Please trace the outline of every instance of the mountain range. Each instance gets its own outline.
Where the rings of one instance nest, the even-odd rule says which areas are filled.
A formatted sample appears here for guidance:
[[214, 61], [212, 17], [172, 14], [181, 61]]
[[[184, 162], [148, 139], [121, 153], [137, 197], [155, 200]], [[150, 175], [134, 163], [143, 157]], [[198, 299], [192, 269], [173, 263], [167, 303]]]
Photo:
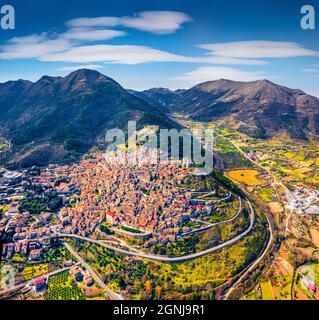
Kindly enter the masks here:
[[139, 128], [149, 125], [156, 125], [162, 128], [180, 128], [179, 124], [170, 118], [170, 113], [178, 113], [195, 121], [217, 121], [230, 125], [240, 131], [259, 138], [268, 138], [280, 133], [284, 133], [295, 139], [307, 140], [309, 133], [319, 135], [319, 99], [309, 95], [300, 90], [290, 89], [265, 80], [250, 82], [237, 82], [226, 80], [220, 80], [203, 83], [189, 89], [172, 91], [164, 88], [151, 89], [140, 92], [125, 89], [114, 80], [96, 71], [82, 69], [72, 73], [65, 77], [54, 77], [44, 76], [36, 82], [21, 80], [0, 84], [0, 135], [11, 142], [11, 149], [2, 155], [1, 162], [17, 164], [21, 166], [44, 165], [50, 162], [73, 161], [93, 147], [104, 136], [107, 129], [118, 128], [126, 130], [128, 120], [136, 120]]
[[136, 120], [139, 128], [149, 125], [156, 125], [162, 128], [174, 128], [179, 126], [166, 115], [142, 100], [132, 95], [112, 79], [107, 77], [96, 71], [83, 69], [76, 71], [65, 77], [53, 77], [45, 76], [35, 83], [21, 80], [8, 82], [0, 85], [0, 133], [11, 142], [11, 149], [2, 161], [18, 163], [23, 166], [42, 165], [51, 162], [76, 159], [95, 145], [98, 139], [103, 138], [107, 129], [118, 128], [125, 130], [129, 120]]
[[247, 82], [238, 82], [221, 79], [223, 80], [212, 81], [200, 84], [188, 90], [168, 91], [170, 90], [160, 88], [152, 89], [141, 92], [145, 96], [164, 108], [168, 108], [170, 112], [180, 113], [196, 121], [222, 121], [233, 126], [240, 131], [259, 138], [268, 138], [280, 133], [286, 133], [292, 138], [296, 139], [307, 140], [308, 133], [319, 134], [319, 99], [307, 94], [300, 90], [296, 89], [290, 89], [286, 87], [278, 85], [266, 80]]

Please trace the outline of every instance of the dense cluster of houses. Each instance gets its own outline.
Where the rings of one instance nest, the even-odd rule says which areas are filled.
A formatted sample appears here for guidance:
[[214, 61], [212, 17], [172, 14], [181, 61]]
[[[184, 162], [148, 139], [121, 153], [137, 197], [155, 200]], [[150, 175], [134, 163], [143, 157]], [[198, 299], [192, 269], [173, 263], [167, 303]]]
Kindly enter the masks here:
[[87, 270], [83, 270], [79, 265], [75, 265], [71, 267], [69, 272], [72, 278], [75, 282], [84, 282], [87, 287], [91, 287], [94, 283], [94, 281], [92, 277], [88, 271]]
[[[37, 194], [36, 187], [39, 187], [46, 192], [55, 192], [66, 202], [71, 193], [72, 185], [67, 184], [67, 189], [62, 181], [68, 181], [68, 175], [67, 171], [68, 167], [64, 167], [51, 165], [47, 168], [41, 170], [32, 168], [21, 172], [11, 172], [3, 169], [0, 173], [0, 206], [7, 207], [6, 212], [0, 216], [0, 234], [7, 237], [1, 255], [10, 260], [15, 254], [20, 254], [29, 257], [29, 259], [35, 261], [40, 260], [43, 248], [49, 241], [48, 240], [52, 234], [51, 225], [52, 212], [42, 212], [36, 216], [32, 216], [28, 211], [20, 212], [20, 200], [24, 198], [27, 192], [36, 198]], [[32, 184], [33, 188], [29, 188]]]
[[319, 215], [319, 190], [310, 190], [301, 185], [295, 185], [293, 193], [287, 193], [287, 201], [288, 199], [287, 209], [291, 210], [301, 215]]
[[[81, 160], [78, 164], [68, 166], [50, 165], [44, 169], [32, 168], [21, 173], [4, 171], [0, 172], [0, 205], [7, 205], [6, 213], [0, 216], [0, 232], [4, 232], [11, 237], [11, 241], [7, 241], [3, 248], [3, 256], [10, 259], [17, 253], [28, 256], [32, 260], [40, 260], [43, 247], [48, 239], [56, 232], [90, 237], [103, 222], [107, 222], [111, 227], [118, 230], [134, 228], [148, 235], [148, 244], [173, 242], [183, 231], [183, 221], [196, 217], [211, 208], [205, 207], [205, 203], [193, 203], [191, 191], [179, 187], [190, 170], [181, 161], [169, 161], [159, 164], [145, 163], [141, 166], [129, 164], [116, 164], [106, 161], [105, 156], [98, 155], [94, 158]], [[44, 212], [35, 215], [19, 210], [20, 200], [27, 194], [37, 199], [37, 189], [41, 189], [44, 194], [53, 192], [61, 198], [64, 205], [58, 213]]]
[[141, 166], [128, 164], [111, 164], [101, 156], [94, 159], [84, 160], [72, 168], [70, 183], [74, 184], [81, 191], [81, 195], [74, 206], [65, 208], [60, 212], [59, 231], [63, 233], [72, 233], [87, 237], [94, 232], [96, 228], [102, 221], [106, 221], [113, 227], [129, 226], [154, 235], [148, 242], [161, 242], [174, 241], [182, 231], [181, 226], [183, 221], [199, 214], [204, 209], [202, 204], [192, 204], [191, 199], [192, 192], [178, 187], [189, 171], [182, 163], [178, 161], [159, 164], [150, 164]]

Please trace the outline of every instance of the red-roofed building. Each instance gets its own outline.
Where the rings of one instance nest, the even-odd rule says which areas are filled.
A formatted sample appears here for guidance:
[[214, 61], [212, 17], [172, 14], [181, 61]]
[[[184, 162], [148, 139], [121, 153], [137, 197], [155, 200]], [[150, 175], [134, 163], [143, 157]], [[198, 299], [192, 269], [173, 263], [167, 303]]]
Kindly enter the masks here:
[[39, 260], [41, 257], [42, 250], [40, 249], [34, 249], [36, 250], [31, 250], [30, 253], [30, 258], [33, 260]]
[[117, 219], [115, 214], [109, 211], [109, 212], [106, 213], [106, 218], [107, 222], [113, 225], [116, 225]]
[[35, 287], [37, 292], [39, 292], [45, 289], [46, 287], [46, 281], [44, 277], [41, 277], [39, 278], [34, 281]]

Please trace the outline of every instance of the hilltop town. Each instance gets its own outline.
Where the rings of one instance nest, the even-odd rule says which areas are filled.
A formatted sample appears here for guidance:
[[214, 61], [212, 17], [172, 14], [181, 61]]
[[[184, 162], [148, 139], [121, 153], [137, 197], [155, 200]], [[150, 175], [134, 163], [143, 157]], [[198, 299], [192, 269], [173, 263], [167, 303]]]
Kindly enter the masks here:
[[121, 236], [144, 239], [147, 241], [145, 245], [175, 241], [184, 232], [189, 230], [183, 223], [197, 217], [205, 212], [209, 213], [214, 209], [211, 201], [196, 203], [192, 190], [180, 187], [190, 171], [181, 161], [170, 161], [161, 164], [137, 165], [116, 165], [108, 163], [103, 155], [97, 155], [91, 159], [83, 159], [79, 163], [68, 166], [50, 165], [46, 168], [33, 168], [19, 172], [2, 171], [0, 188], [1, 204], [3, 212], [0, 222], [0, 232], [5, 233], [6, 239], [2, 253], [5, 258], [10, 259], [16, 254], [23, 254], [35, 261], [40, 260], [43, 247], [50, 239], [58, 234], [97, 238], [97, 231], [105, 229]]

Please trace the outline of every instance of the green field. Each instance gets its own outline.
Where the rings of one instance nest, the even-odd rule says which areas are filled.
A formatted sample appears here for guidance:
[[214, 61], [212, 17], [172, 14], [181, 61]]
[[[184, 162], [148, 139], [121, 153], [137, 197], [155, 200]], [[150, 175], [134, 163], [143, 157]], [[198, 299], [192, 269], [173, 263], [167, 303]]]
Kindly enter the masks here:
[[49, 278], [48, 287], [48, 292], [46, 296], [46, 300], [68, 300], [66, 301], [75, 300], [85, 300], [85, 296], [82, 290], [71, 280], [67, 271], [63, 272], [63, 273], [53, 276]]

